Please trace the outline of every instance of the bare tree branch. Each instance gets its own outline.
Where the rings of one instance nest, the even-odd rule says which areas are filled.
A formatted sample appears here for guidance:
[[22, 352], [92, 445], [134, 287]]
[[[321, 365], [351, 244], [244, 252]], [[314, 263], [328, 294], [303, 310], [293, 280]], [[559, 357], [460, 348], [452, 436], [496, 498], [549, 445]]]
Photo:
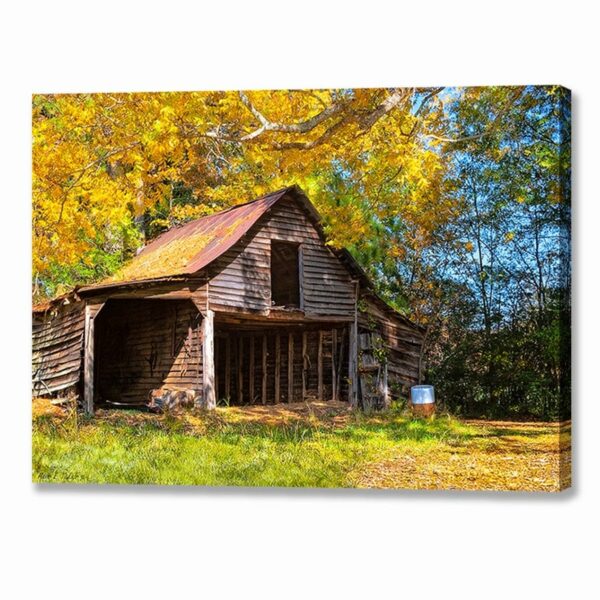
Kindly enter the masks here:
[[313, 140], [304, 142], [272, 142], [272, 147], [277, 150], [287, 150], [291, 149], [308, 150], [312, 149], [320, 145], [330, 139], [333, 135], [342, 125], [346, 123], [346, 119], [340, 119], [326, 130], [326, 131], [317, 138]]
[[[258, 121], [260, 125], [257, 129], [239, 138], [241, 142], [253, 140], [268, 131], [288, 133], [307, 133], [315, 129], [319, 125], [337, 115], [346, 113], [317, 138], [309, 141], [272, 142], [273, 147], [278, 150], [289, 149], [311, 149], [327, 141], [338, 128], [342, 125], [351, 121], [359, 122], [362, 131], [366, 131], [373, 127], [381, 118], [400, 105], [408, 103], [415, 90], [411, 89], [394, 89], [390, 95], [373, 110], [365, 114], [351, 109], [349, 104], [345, 102], [335, 102], [316, 115], [298, 123], [279, 123], [268, 120], [251, 102], [247, 95], [243, 92], [239, 92], [239, 97], [243, 103]], [[423, 102], [425, 103], [443, 88], [435, 88]], [[211, 132], [211, 136], [218, 137], [215, 132]]]
[[[422, 89], [391, 88], [388, 96], [372, 110], [364, 112], [354, 109], [350, 101], [337, 101], [327, 106], [319, 113], [303, 121], [295, 123], [284, 123], [271, 121], [255, 107], [245, 92], [239, 91], [239, 98], [260, 125], [249, 133], [238, 135], [225, 131], [221, 125], [201, 133], [195, 129], [186, 133], [216, 140], [240, 143], [254, 140], [267, 132], [274, 132], [294, 134], [303, 134], [308, 133], [327, 121], [332, 121], [327, 129], [313, 140], [301, 141], [270, 141], [270, 145], [277, 150], [310, 150], [326, 142], [343, 125], [352, 122], [358, 123], [362, 132], [367, 132], [382, 118], [395, 109], [402, 106], [407, 107], [416, 93], [426, 91]], [[477, 140], [491, 135], [501, 124], [504, 117], [514, 105], [523, 92], [523, 88], [516, 88], [509, 96], [503, 108], [481, 133], [470, 135], [461, 135], [454, 137], [439, 135], [432, 133], [424, 133], [422, 137], [447, 143], [457, 143]], [[437, 87], [429, 89], [412, 115], [418, 120], [427, 105], [445, 88]], [[409, 138], [419, 134], [422, 124], [416, 122], [409, 133], [400, 132], [403, 136]]]
[[252, 132], [241, 137], [239, 141], [248, 141], [257, 137], [266, 131], [272, 131], [288, 133], [306, 133], [311, 131], [323, 122], [342, 111], [347, 106], [342, 102], [337, 102], [332, 104], [316, 115], [302, 122], [287, 124], [274, 122], [270, 121], [256, 109], [245, 93], [240, 91], [239, 96], [243, 103], [261, 124], [261, 126]]
[[400, 104], [406, 102], [411, 96], [414, 90], [410, 89], [397, 89], [372, 111], [360, 119], [361, 127], [365, 130], [369, 129], [381, 118]]

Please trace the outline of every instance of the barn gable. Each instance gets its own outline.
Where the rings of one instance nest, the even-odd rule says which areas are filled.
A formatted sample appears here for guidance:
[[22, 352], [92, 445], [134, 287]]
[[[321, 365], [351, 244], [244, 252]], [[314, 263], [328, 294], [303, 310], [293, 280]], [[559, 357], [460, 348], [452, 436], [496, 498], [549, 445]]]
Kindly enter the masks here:
[[208, 268], [210, 304], [217, 310], [238, 309], [265, 312], [278, 307], [272, 295], [272, 251], [274, 243], [286, 243], [297, 250], [294, 260], [298, 263], [299, 296], [296, 308], [307, 315], [344, 317], [350, 320], [354, 314], [355, 285], [350, 271], [326, 244], [318, 222], [305, 208], [304, 203], [291, 192], [280, 197], [277, 202], [269, 211], [262, 215], [240, 240], [215, 260]]

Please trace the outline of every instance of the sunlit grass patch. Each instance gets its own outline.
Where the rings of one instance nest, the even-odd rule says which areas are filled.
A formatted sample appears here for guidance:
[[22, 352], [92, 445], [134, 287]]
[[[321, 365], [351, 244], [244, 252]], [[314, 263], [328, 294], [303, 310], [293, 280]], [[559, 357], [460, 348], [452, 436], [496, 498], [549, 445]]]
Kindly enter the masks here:
[[[296, 410], [288, 407], [275, 412], [255, 409], [219, 409], [213, 413], [189, 412], [176, 415], [152, 415], [131, 411], [104, 411], [92, 420], [83, 419], [75, 413], [35, 414], [33, 425], [33, 479], [37, 482], [54, 482], [232, 486], [458, 488], [477, 489], [512, 489], [528, 475], [522, 471], [531, 468], [540, 489], [556, 488], [557, 477], [549, 481], [545, 462], [555, 468], [558, 445], [557, 428], [513, 429], [462, 422], [448, 415], [429, 419], [413, 419], [398, 411], [368, 415], [351, 413], [344, 407], [315, 413], [310, 407]], [[518, 475], [513, 477], [510, 470], [516, 464]]]

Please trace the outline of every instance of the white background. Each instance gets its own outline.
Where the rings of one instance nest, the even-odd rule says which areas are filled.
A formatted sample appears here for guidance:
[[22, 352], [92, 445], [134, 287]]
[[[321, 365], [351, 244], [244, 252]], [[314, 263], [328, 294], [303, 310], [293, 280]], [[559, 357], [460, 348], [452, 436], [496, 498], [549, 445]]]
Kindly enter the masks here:
[[[4, 598], [177, 598], [181, 597], [482, 598], [591, 598], [598, 594], [598, 426], [598, 224], [598, 106], [598, 21], [591, 2], [412, 2], [277, 2], [210, 2], [63, 2], [56, 1], [3, 3], [0, 35], [2, 75], [0, 190], [2, 288], [0, 432], [2, 466], [0, 504], [0, 589]], [[306, 87], [560, 83], [574, 89], [574, 351], [575, 489], [558, 496], [520, 494], [237, 490], [101, 488], [35, 488], [30, 482], [29, 328], [30, 324], [30, 101], [31, 92], [170, 90]]]

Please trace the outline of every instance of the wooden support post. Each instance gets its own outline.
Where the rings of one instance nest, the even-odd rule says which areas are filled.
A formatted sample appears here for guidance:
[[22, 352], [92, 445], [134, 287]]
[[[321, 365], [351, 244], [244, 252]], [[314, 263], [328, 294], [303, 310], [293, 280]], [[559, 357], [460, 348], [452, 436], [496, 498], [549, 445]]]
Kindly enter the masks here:
[[303, 332], [302, 337], [302, 399], [300, 400], [304, 401], [306, 397], [307, 385], [307, 370], [308, 366], [307, 347], [307, 332]]
[[280, 401], [280, 381], [281, 359], [281, 343], [280, 336], [281, 335], [277, 334], [275, 340], [275, 400], [274, 400], [277, 405]]
[[239, 339], [238, 364], [238, 403], [241, 404], [243, 403], [243, 337], [240, 336]]
[[84, 411], [87, 416], [92, 416], [94, 412], [94, 319], [94, 308], [86, 304], [85, 309], [84, 338], [84, 400], [83, 407]]
[[202, 323], [203, 357], [203, 400], [204, 408], [211, 410], [216, 409], [215, 378], [214, 347], [214, 311], [208, 309]]
[[319, 329], [318, 342], [318, 399], [323, 401], [323, 337], [323, 331]]
[[344, 358], [345, 340], [346, 329], [343, 329], [342, 332], [340, 343], [339, 353], [338, 357], [337, 374], [336, 388], [339, 400], [341, 394], [341, 377], [343, 368], [342, 367]]
[[336, 365], [337, 343], [337, 330], [332, 328], [331, 337], [331, 355], [332, 377], [332, 400], [337, 400], [337, 388]]
[[263, 405], [267, 403], [267, 357], [268, 353], [267, 348], [267, 338], [266, 334], [263, 334], [262, 345], [262, 377], [261, 400]]
[[357, 334], [357, 321], [356, 320], [350, 324], [349, 339], [349, 371], [348, 375], [349, 379], [349, 400], [352, 407], [357, 409], [358, 405], [358, 357]]
[[254, 405], [255, 402], [254, 380], [255, 360], [255, 339], [253, 336], [249, 338], [250, 349], [249, 347], [249, 402]]
[[94, 304], [86, 304], [84, 318], [84, 338], [83, 387], [84, 385], [83, 407], [85, 414], [92, 417], [94, 413], [94, 395], [95, 397], [94, 377], [97, 366], [97, 362], [95, 358], [94, 344], [95, 338], [95, 329], [94, 325], [95, 319], [103, 307], [105, 303], [98, 303]]
[[231, 401], [231, 341], [229, 333], [227, 333], [226, 344], [225, 370], [225, 397], [227, 401]]
[[288, 338], [288, 403], [294, 402], [293, 372], [294, 360], [294, 336], [290, 331]]

